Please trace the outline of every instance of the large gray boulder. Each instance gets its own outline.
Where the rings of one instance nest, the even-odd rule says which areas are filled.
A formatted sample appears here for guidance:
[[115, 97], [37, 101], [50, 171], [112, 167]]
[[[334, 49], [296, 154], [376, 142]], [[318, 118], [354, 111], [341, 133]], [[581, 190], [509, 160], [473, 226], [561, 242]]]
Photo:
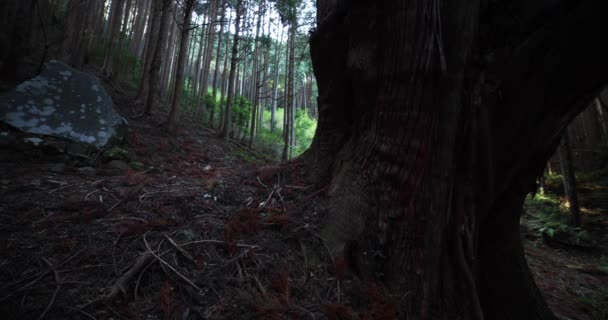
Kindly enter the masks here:
[[46, 64], [45, 69], [40, 75], [22, 83], [12, 90], [0, 97], [0, 120], [24, 132], [63, 138], [80, 143], [85, 143], [99, 148], [105, 146], [111, 138], [119, 132], [119, 128], [124, 122], [123, 118], [114, 111], [112, 100], [98, 79], [92, 75], [78, 71], [59, 61], [51, 60]]

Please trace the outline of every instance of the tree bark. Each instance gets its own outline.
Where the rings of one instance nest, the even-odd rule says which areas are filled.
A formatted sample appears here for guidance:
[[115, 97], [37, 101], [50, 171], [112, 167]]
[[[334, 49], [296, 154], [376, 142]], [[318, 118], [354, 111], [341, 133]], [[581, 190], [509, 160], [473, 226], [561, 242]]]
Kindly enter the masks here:
[[[226, 32], [225, 45], [224, 59], [222, 71], [221, 98], [219, 111], [220, 109], [219, 129], [222, 130], [224, 122], [225, 101], [226, 99], [227, 77], [227, 73], [229, 42], [230, 41], [229, 36], [229, 32]], [[229, 27], [231, 24], [230, 17], [228, 25]]]
[[[210, 12], [208, 34], [207, 43], [205, 51], [202, 76], [201, 83], [201, 90], [199, 96], [204, 96], [208, 93], [209, 79], [210, 69], [213, 58], [213, 51], [215, 36], [215, 24], [217, 23], [218, 3], [219, 0], [212, 0], [210, 4], [211, 5]], [[205, 118], [207, 115], [207, 105], [199, 106], [200, 110]]]
[[278, 88], [279, 74], [281, 55], [282, 51], [281, 50], [281, 45], [283, 37], [283, 32], [282, 29], [279, 33], [279, 39], [276, 41], [277, 43], [275, 51], [276, 54], [275, 65], [273, 83], [272, 102], [271, 116], [270, 131], [274, 132], [276, 128], [276, 114], [278, 99]]
[[108, 35], [106, 40], [104, 62], [100, 72], [109, 78], [114, 78], [114, 70], [115, 56], [117, 53], [117, 47], [120, 42], [120, 27], [123, 15], [124, 0], [114, 0], [112, 2], [109, 20], [109, 28]]
[[170, 14], [170, 6], [171, 0], [156, 0], [161, 2], [160, 7], [161, 14], [159, 19], [158, 36], [154, 50], [152, 59], [150, 67], [148, 88], [146, 100], [144, 104], [145, 108], [144, 113], [151, 116], [158, 94], [158, 90], [159, 74], [162, 62], [162, 55], [163, 51], [167, 25], [169, 24]]
[[256, 132], [255, 128], [256, 128], [259, 94], [260, 87], [259, 66], [259, 61], [260, 29], [262, 17], [262, 10], [261, 7], [257, 14], [258, 16], [256, 24], [256, 28], [254, 42], [253, 60], [252, 67], [252, 81], [254, 92], [251, 94], [253, 95], [251, 113], [252, 111], [250, 122], [250, 134], [248, 147], [251, 149], [253, 146]]
[[224, 120], [222, 129], [220, 133], [220, 137], [227, 140], [229, 137], [232, 125], [231, 120], [232, 106], [235, 96], [234, 88], [235, 84], [234, 81], [238, 59], [238, 52], [239, 36], [241, 17], [243, 13], [243, 0], [237, 0], [236, 16], [235, 23], [235, 31], [232, 46], [232, 54], [230, 68], [230, 72], [228, 80], [227, 98], [223, 121]]
[[[226, 5], [225, 0], [222, 0], [221, 4], [222, 10], [221, 8], [220, 29], [218, 35], [218, 41], [216, 50], [216, 58], [213, 78], [213, 82], [212, 95], [214, 103], [214, 107], [210, 110], [209, 117], [209, 124], [212, 128], [216, 125], [214, 124], [215, 118], [215, 109], [218, 104], [217, 99], [217, 92], [220, 85], [219, 80], [219, 74], [222, 43], [222, 37], [223, 37], [226, 13]], [[228, 25], [231, 23], [229, 21]]]
[[145, 57], [143, 65], [141, 79], [136, 100], [136, 104], [142, 103], [145, 105], [144, 101], [148, 96], [148, 90], [150, 82], [152, 62], [153, 62], [157, 50], [156, 48], [160, 46], [159, 44], [160, 26], [161, 22], [162, 6], [161, 0], [153, 0], [151, 6], [152, 6], [149, 21], [147, 38], [147, 45]]
[[561, 168], [565, 194], [569, 206], [569, 210], [571, 214], [571, 224], [575, 226], [580, 226], [581, 221], [580, 214], [580, 210], [578, 202], [578, 195], [573, 161], [572, 150], [570, 144], [570, 136], [567, 128], [564, 133], [562, 143], [559, 149], [560, 164]]
[[608, 26], [600, 13], [608, 9], [608, 3], [593, 0], [574, 2], [557, 1], [535, 5], [520, 1], [506, 10], [498, 4], [479, 1], [456, 2], [444, 0], [391, 0], [379, 2], [343, 2], [318, 0], [318, 25], [311, 39], [311, 54], [319, 91], [319, 123], [312, 147], [301, 157], [318, 183], [328, 183], [331, 203], [322, 235], [333, 254], [346, 257], [353, 272], [363, 279], [381, 282], [393, 293], [399, 307], [396, 319], [555, 319], [536, 286], [526, 263], [519, 232], [519, 221], [525, 196], [536, 189], [536, 181], [559, 143], [559, 135], [576, 114], [580, 113], [606, 81], [602, 76], [608, 71], [607, 50], [594, 42]]
[[195, 0], [186, 0], [185, 4], [183, 22], [181, 28], [180, 46], [178, 50], [178, 54], [174, 80], [174, 85], [172, 95], [172, 102], [169, 117], [168, 128], [170, 132], [175, 133], [177, 129], [179, 114], [181, 106], [181, 102], [184, 73], [184, 66], [188, 51], [188, 41], [191, 24], [191, 18], [195, 2]]

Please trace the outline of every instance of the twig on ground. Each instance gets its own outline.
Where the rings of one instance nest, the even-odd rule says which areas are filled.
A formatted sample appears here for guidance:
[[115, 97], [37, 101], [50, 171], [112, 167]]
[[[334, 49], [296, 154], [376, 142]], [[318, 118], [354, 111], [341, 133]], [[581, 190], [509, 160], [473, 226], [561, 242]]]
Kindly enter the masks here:
[[[65, 260], [51, 268], [45, 271], [38, 276], [33, 280], [20, 288], [16, 290], [4, 297], [0, 298], [0, 302], [5, 300], [13, 295], [26, 289], [30, 286], [34, 284], [46, 275], [61, 266], [65, 264], [71, 260], [83, 251], [84, 249], [77, 252], [73, 255], [69, 257]], [[13, 283], [8, 285], [8, 286], [3, 287], [3, 289], [7, 289], [6, 288], [19, 283], [26, 280], [20, 280], [18, 281]]]
[[305, 269], [305, 278], [304, 285], [309, 281], [308, 262], [306, 252], [306, 250], [301, 240], [298, 240], [298, 242], [302, 250], [303, 255], [304, 259], [305, 266], [304, 271]]
[[80, 186], [89, 184], [92, 186], [94, 186], [98, 184], [103, 181], [103, 179], [101, 180], [97, 180], [91, 183], [87, 182], [75, 184], [69, 185], [54, 189], [48, 192], [51, 194], [57, 191], [62, 190], [68, 188]]
[[260, 180], [259, 176], [256, 176], [257, 181], [263, 186], [267, 188], [270, 188]]
[[155, 260], [152, 260], [146, 265], [140, 273], [137, 280], [134, 291], [134, 297], [136, 301], [138, 297], [137, 294], [139, 286], [139, 284], [143, 275], [148, 268], [153, 264]]
[[58, 293], [61, 288], [61, 283], [59, 275], [56, 269], [46, 258], [42, 258], [43, 261], [53, 270], [54, 276], [55, 281], [57, 285], [55, 290], [49, 302], [41, 314], [38, 319], [44, 319], [47, 313], [50, 311]]
[[146, 237], [147, 233], [142, 236], [144, 243], [150, 254], [154, 256], [159, 262], [166, 266], [174, 272], [181, 278], [194, 288], [200, 292], [198, 293], [203, 292], [203, 290], [186, 277], [179, 272], [172, 266], [161, 258], [159, 255], [155, 254], [151, 248], [150, 247], [146, 239]]
[[171, 238], [166, 234], [164, 234], [165, 237], [169, 242], [172, 245], [186, 258], [190, 261], [193, 262], [194, 260], [192, 256], [184, 249], [179, 245]]
[[110, 212], [124, 200], [122, 199], [121, 199], [117, 201], [113, 206], [108, 209], [108, 212]]
[[[217, 240], [196, 240], [198, 241], [193, 241], [184, 243], [179, 246], [184, 246], [193, 244], [204, 243], [211, 243], [222, 244], [226, 244], [229, 242]], [[261, 248], [260, 246], [244, 244], [233, 244], [238, 247], [253, 248]]]
[[82, 310], [68, 306], [65, 306], [65, 308], [78, 312], [91, 319], [96, 320], [98, 320], [95, 317], [88, 313]]
[[50, 309], [51, 309], [54, 302], [58, 293], [61, 288], [61, 285], [57, 285], [57, 286], [48, 304], [41, 314], [38, 319], [40, 320], [44, 318]]
[[116, 296], [121, 292], [126, 293], [126, 287], [128, 282], [137, 274], [142, 270], [148, 261], [148, 260], [152, 258], [152, 253], [145, 253], [140, 256], [130, 269], [119, 278], [112, 287], [110, 291], [104, 298], [106, 300], [110, 300]]
[[152, 195], [156, 194], [165, 193], [180, 192], [188, 190], [192, 190], [197, 189], [202, 190], [202, 186], [200, 187], [196, 187], [180, 189], [172, 190], [167, 190], [151, 192], [145, 193], [139, 197], [139, 202], [141, 203], [143, 200], [144, 199]]
[[258, 277], [255, 275], [256, 274], [252, 275], [252, 279], [253, 278], [255, 282], [258, 287], [258, 288], [264, 297], [268, 296], [267, 295], [266, 291]]
[[274, 194], [274, 190], [272, 191], [271, 192], [266, 200], [260, 204], [260, 208], [261, 206], [262, 208], [266, 206], [270, 200], [273, 194]]

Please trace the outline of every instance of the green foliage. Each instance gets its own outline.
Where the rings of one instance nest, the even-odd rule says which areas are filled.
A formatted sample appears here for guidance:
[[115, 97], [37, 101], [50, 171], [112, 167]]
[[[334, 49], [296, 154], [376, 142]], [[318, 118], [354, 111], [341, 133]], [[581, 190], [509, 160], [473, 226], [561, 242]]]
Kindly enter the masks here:
[[317, 121], [311, 118], [306, 111], [300, 109], [296, 111], [295, 127], [294, 127], [296, 139], [296, 145], [294, 151], [294, 156], [300, 155], [309, 148], [313, 140], [317, 125]]
[[283, 144], [284, 144], [282, 130], [276, 130], [272, 133], [269, 128], [261, 127], [257, 139], [258, 139], [257, 144], [262, 153], [270, 155], [271, 158], [275, 159], [279, 159], [281, 155]]
[[552, 238], [557, 234], [569, 231], [568, 216], [567, 208], [561, 206], [559, 199], [550, 195], [542, 195], [538, 194], [533, 197], [527, 197], [524, 208], [533, 219], [530, 224], [531, 227], [540, 233]]
[[234, 101], [232, 108], [232, 119], [235, 125], [242, 130], [247, 131], [247, 126], [250, 120], [251, 116], [251, 103], [246, 97], [242, 96], [237, 96]]

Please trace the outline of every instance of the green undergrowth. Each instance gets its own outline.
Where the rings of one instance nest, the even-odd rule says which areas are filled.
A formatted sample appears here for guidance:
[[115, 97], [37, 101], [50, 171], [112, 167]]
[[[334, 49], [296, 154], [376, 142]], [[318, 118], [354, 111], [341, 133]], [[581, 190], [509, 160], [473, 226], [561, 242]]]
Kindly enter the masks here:
[[532, 229], [547, 236], [552, 237], [559, 233], [567, 232], [569, 228], [568, 221], [569, 216], [567, 208], [561, 205], [559, 198], [556, 196], [548, 194], [536, 194], [535, 196], [527, 196], [524, 207], [528, 219], [526, 224]]

